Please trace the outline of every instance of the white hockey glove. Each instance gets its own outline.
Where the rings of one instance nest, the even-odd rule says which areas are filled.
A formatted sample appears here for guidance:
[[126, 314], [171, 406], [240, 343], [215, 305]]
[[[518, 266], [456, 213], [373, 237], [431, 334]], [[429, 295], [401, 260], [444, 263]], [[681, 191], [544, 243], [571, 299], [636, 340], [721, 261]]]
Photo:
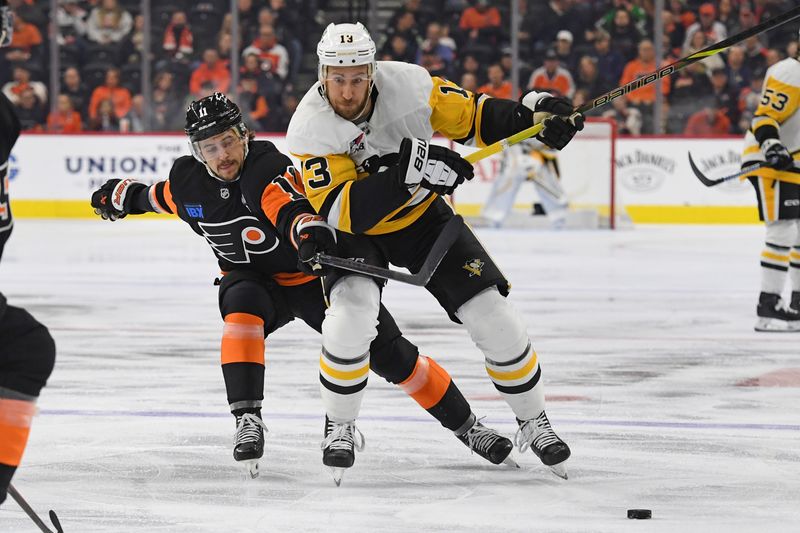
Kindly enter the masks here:
[[91, 195], [91, 203], [95, 213], [105, 220], [113, 221], [123, 218], [129, 214], [141, 214], [143, 212], [133, 207], [133, 203], [134, 193], [138, 190], [147, 186], [132, 179], [112, 179], [107, 181], [97, 190]]
[[440, 195], [449, 195], [465, 180], [471, 180], [474, 176], [474, 170], [471, 164], [464, 159], [456, 152], [444, 147], [431, 144], [421, 139], [404, 138], [400, 146], [398, 164], [398, 179], [409, 189], [414, 189], [418, 185]]
[[575, 113], [569, 101], [563, 98], [555, 97], [548, 93], [531, 91], [522, 98], [521, 103], [526, 107], [533, 111], [533, 120], [534, 124], [542, 122], [545, 126], [535, 137], [548, 146], [559, 150], [565, 147], [578, 131], [582, 130], [584, 126], [584, 116], [579, 113]]
[[10, 45], [13, 37], [13, 14], [11, 11], [10, 7], [4, 5], [0, 7], [0, 48]]
[[794, 166], [794, 161], [792, 156], [786, 147], [781, 143], [779, 139], [772, 138], [764, 140], [761, 146], [761, 150], [765, 157], [767, 164], [771, 167], [777, 170], [786, 170]]

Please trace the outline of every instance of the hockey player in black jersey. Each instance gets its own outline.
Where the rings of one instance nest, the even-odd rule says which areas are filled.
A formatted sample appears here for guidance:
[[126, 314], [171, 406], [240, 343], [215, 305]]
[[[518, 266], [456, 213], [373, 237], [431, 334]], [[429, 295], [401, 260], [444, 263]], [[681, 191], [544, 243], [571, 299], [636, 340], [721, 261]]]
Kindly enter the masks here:
[[[15, 470], [19, 465], [26, 446], [37, 399], [52, 371], [55, 359], [55, 344], [46, 327], [39, 323], [24, 309], [7, 304], [6, 298], [0, 292], [0, 504], [6, 499], [8, 487]], [[15, 114], [11, 102], [0, 92], [0, 258], [13, 227], [13, 221], [8, 193], [8, 169], [10, 153], [20, 133], [20, 122]], [[11, 16], [4, 0], [0, 0], [0, 47], [7, 45], [11, 39]]]
[[[108, 220], [149, 212], [176, 214], [210, 245], [224, 274], [219, 285], [219, 307], [224, 323], [221, 347], [221, 361], [230, 410], [236, 418], [234, 459], [245, 462], [255, 477], [263, 448], [265, 426], [261, 415], [264, 381], [264, 338], [297, 317], [317, 331], [321, 331], [326, 306], [320, 274], [326, 274], [325, 284], [335, 285], [338, 275], [310, 262], [316, 252], [336, 253], [338, 239], [358, 238], [338, 233], [315, 214], [304, 195], [301, 178], [290, 159], [266, 141], [255, 141], [243, 122], [239, 108], [224, 95], [217, 93], [192, 103], [187, 110], [185, 131], [190, 139], [192, 155], [175, 160], [168, 179], [150, 186], [128, 179], [111, 179], [91, 196], [96, 213]], [[419, 354], [417, 347], [404, 338], [387, 310], [381, 307], [377, 323], [378, 334], [370, 347], [372, 365], [363, 371], [361, 386], [366, 386], [368, 368], [401, 388], [477, 454], [496, 464], [506, 461], [513, 446], [510, 440], [481, 424], [448, 374], [432, 359]], [[337, 484], [341, 478], [341, 469], [353, 465], [353, 448], [362, 445], [355, 433], [324, 449], [323, 463], [333, 468]], [[330, 369], [333, 376], [345, 371]]]

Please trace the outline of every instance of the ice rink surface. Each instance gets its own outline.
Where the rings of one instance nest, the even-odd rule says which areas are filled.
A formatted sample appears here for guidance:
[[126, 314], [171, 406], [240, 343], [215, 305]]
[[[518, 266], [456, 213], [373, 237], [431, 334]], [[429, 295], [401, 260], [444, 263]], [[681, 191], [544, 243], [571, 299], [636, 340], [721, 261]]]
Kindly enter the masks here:
[[[367, 444], [338, 489], [321, 463], [320, 443], [323, 421], [317, 374], [319, 337], [302, 323], [294, 322], [268, 339], [265, 421], [269, 428], [261, 478], [250, 481], [230, 457], [234, 422], [227, 409], [218, 353], [221, 325], [213, 283], [217, 265], [205, 242], [178, 221], [127, 219], [119, 222], [18, 220], [0, 269], [0, 287], [12, 305], [24, 306], [49, 327], [58, 344], [57, 366], [41, 398], [28, 449], [15, 479], [16, 487], [42, 515], [55, 508], [66, 532], [493, 532], [497, 531], [698, 532], [800, 531], [800, 334], [754, 333], [763, 227], [660, 226], [621, 231], [478, 230], [480, 236], [513, 285], [511, 299], [524, 315], [542, 364], [551, 422], [572, 449], [568, 482], [556, 478], [529, 452], [515, 455], [522, 469], [494, 466], [472, 454], [401, 391], [372, 375], [359, 423]], [[461, 327], [451, 322], [423, 289], [392, 283], [383, 298], [407, 336], [448, 369], [480, 417], [510, 437], [515, 430], [513, 416], [486, 376], [481, 356]], [[35, 532], [35, 527], [10, 498], [0, 510], [1, 532]], [[651, 521], [627, 520], [627, 508], [652, 508]]]

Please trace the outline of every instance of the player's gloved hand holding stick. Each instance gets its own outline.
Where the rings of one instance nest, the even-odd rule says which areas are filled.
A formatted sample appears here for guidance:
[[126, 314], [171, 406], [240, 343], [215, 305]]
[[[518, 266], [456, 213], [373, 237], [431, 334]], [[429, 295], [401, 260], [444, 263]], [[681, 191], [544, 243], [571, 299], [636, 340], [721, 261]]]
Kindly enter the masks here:
[[792, 156], [786, 147], [779, 139], [773, 138], [768, 138], [762, 142], [760, 148], [766, 160], [767, 165], [777, 170], [786, 170], [794, 166], [794, 161]]
[[559, 150], [565, 147], [578, 131], [584, 130], [584, 117], [580, 112], [575, 112], [569, 100], [553, 96], [546, 92], [536, 92], [532, 91], [524, 95], [521, 101], [523, 105], [533, 111], [533, 124], [542, 123], [542, 129], [535, 137], [548, 146]]
[[452, 194], [456, 187], [466, 180], [471, 180], [474, 176], [474, 170], [471, 163], [462, 158], [458, 153], [445, 147], [431, 144], [425, 140], [404, 138], [401, 143], [398, 161], [398, 178], [409, 190], [419, 186], [441, 195], [447, 195]]
[[336, 255], [337, 246], [335, 229], [324, 221], [321, 216], [314, 214], [299, 215], [292, 231], [293, 242], [298, 252], [298, 266], [302, 272], [310, 275], [323, 276], [329, 273], [330, 267], [323, 265], [316, 260], [317, 254]]
[[[751, 37], [772, 29], [800, 17], [800, 6], [796, 6], [777, 16], [756, 25], [726, 39], [695, 52], [670, 64], [660, 68], [655, 72], [641, 77], [625, 85], [614, 89], [598, 97], [592, 98], [570, 114], [578, 113], [582, 114], [612, 101], [646, 85], [656, 82], [693, 63], [701, 61]], [[515, 134], [467, 155], [465, 159], [473, 163], [499, 152], [508, 147], [532, 136], [540, 134], [544, 124], [537, 123], [532, 126]]]
[[92, 194], [91, 203], [95, 213], [99, 215], [105, 220], [113, 221], [123, 218], [129, 214], [142, 214], [143, 212], [133, 206], [135, 192], [148, 186], [131, 179], [110, 179], [97, 190]]

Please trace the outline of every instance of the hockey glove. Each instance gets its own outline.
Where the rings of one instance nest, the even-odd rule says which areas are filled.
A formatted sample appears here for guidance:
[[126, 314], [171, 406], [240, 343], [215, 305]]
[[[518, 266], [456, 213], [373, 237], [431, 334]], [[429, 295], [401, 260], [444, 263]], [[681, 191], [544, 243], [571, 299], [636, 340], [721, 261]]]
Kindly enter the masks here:
[[566, 146], [578, 131], [582, 130], [584, 126], [584, 116], [579, 113], [574, 113], [574, 109], [568, 100], [558, 97], [554, 97], [548, 93], [531, 91], [522, 98], [522, 104], [533, 111], [533, 124], [543, 122], [543, 128], [535, 137], [551, 148], [560, 150]]
[[123, 218], [129, 214], [140, 214], [143, 213], [133, 207], [133, 201], [134, 195], [138, 190], [148, 187], [143, 184], [131, 179], [119, 180], [121, 179], [110, 179], [91, 195], [91, 203], [95, 213], [105, 220], [113, 221]]
[[794, 161], [792, 156], [788, 150], [778, 139], [771, 138], [765, 140], [761, 145], [761, 149], [769, 166], [777, 170], [786, 170], [792, 168], [794, 165]]
[[0, 8], [0, 48], [10, 45], [13, 35], [13, 14], [10, 7], [3, 5]]
[[413, 189], [418, 185], [440, 195], [449, 195], [465, 180], [471, 180], [474, 176], [474, 170], [471, 164], [464, 159], [457, 153], [445, 147], [433, 145], [421, 139], [404, 138], [401, 144], [398, 161], [398, 177], [408, 189]]
[[337, 247], [335, 229], [331, 226], [319, 215], [305, 214], [298, 217], [292, 232], [292, 240], [298, 252], [298, 266], [301, 271], [307, 274], [317, 276], [323, 276], [329, 273], [330, 268], [315, 261], [316, 254], [321, 253], [328, 255], [335, 255]]

